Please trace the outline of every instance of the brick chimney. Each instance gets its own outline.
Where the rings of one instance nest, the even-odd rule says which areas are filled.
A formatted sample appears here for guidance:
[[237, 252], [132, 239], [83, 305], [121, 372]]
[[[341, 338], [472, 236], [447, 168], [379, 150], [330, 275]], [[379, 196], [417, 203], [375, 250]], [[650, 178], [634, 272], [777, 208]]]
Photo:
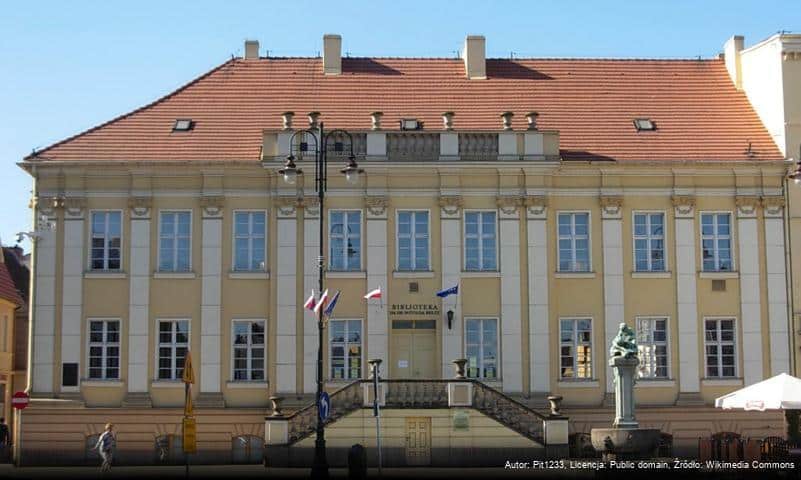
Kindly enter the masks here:
[[486, 79], [486, 64], [485, 41], [485, 37], [480, 35], [468, 35], [465, 40], [464, 50], [462, 55], [464, 60], [466, 76], [469, 79]]
[[259, 40], [245, 40], [245, 53], [244, 58], [247, 60], [255, 60], [259, 58]]
[[342, 37], [337, 34], [325, 34], [323, 37], [323, 57], [324, 75], [338, 75], [342, 73], [341, 50]]

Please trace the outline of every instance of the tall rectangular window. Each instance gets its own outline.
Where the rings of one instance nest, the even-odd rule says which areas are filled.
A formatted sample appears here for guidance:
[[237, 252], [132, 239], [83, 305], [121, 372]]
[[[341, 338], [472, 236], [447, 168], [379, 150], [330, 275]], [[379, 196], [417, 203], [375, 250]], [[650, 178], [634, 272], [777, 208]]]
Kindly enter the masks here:
[[233, 368], [233, 381], [265, 381], [265, 321], [257, 321], [235, 320], [233, 324], [232, 340]]
[[732, 271], [731, 234], [731, 215], [728, 213], [701, 213], [701, 234], [703, 262], [703, 271]]
[[704, 323], [705, 325], [705, 346], [706, 376], [709, 378], [727, 378], [736, 377], [736, 346], [735, 323], [734, 319], [706, 319]]
[[91, 270], [117, 270], [121, 269], [121, 233], [122, 228], [121, 223], [122, 212], [118, 211], [94, 211], [91, 215]]
[[266, 212], [246, 211], [235, 211], [234, 216], [234, 271], [262, 271], [266, 270], [265, 262]]
[[589, 213], [558, 213], [558, 243], [559, 271], [564, 272], [587, 272], [591, 271], [590, 262], [589, 239]]
[[560, 319], [560, 377], [566, 379], [592, 379], [592, 328], [591, 319], [582, 318], [580, 319]]
[[170, 272], [189, 272], [191, 267], [191, 213], [184, 211], [165, 211], [161, 213], [160, 222], [159, 257], [159, 271]]
[[473, 378], [498, 379], [498, 319], [465, 319], [465, 347], [467, 362], [467, 376]]
[[638, 376], [644, 378], [668, 378], [668, 343], [667, 318], [644, 318], [637, 318], [637, 343], [640, 361]]
[[89, 378], [98, 380], [119, 379], [120, 359], [120, 324], [119, 320], [91, 320], [89, 323]]
[[329, 232], [330, 262], [329, 268], [333, 271], [361, 271], [361, 211], [331, 211]]
[[331, 379], [359, 379], [362, 375], [362, 320], [329, 320], [330, 340], [330, 351]]
[[186, 354], [189, 348], [189, 320], [159, 320], [158, 345], [158, 379], [165, 380], [177, 380], [182, 377]]
[[634, 213], [634, 239], [635, 271], [642, 272], [661, 272], [666, 270], [665, 261], [664, 213]]
[[465, 250], [465, 271], [492, 271], [497, 270], [496, 212], [473, 212], [465, 212], [464, 234]]
[[398, 234], [398, 270], [405, 271], [429, 271], [429, 234], [428, 211], [399, 211], [397, 228]]

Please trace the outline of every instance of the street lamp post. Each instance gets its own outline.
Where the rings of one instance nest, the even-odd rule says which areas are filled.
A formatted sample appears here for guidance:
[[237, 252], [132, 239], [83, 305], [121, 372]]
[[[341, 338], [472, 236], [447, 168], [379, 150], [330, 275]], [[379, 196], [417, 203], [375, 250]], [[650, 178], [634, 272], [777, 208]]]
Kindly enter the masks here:
[[[335, 135], [342, 135], [348, 137], [350, 151], [347, 164], [340, 171], [350, 183], [356, 184], [363, 170], [358, 167], [353, 151], [353, 143], [351, 134], [344, 130], [333, 130], [325, 134], [322, 121], [316, 134], [314, 128], [297, 131], [292, 134], [289, 141], [290, 151], [285, 164], [278, 172], [287, 184], [296, 184], [297, 176], [303, 173], [301, 169], [297, 167], [292, 150], [297, 134], [303, 134], [299, 147], [300, 153], [309, 151], [305, 136], [314, 139], [315, 179], [315, 191], [318, 195], [320, 216], [319, 229], [318, 282], [320, 294], [324, 291], [324, 207], [325, 193], [327, 189], [327, 160], [328, 140]], [[317, 382], [316, 403], [318, 409], [314, 457], [311, 472], [312, 478], [328, 478], [328, 466], [325, 449], [324, 421], [320, 413], [320, 401], [323, 391], [323, 337], [324, 333], [323, 308], [319, 308], [317, 313], [318, 331], [318, 344], [316, 377]], [[344, 152], [344, 146], [341, 141], [335, 141], [334, 152]]]

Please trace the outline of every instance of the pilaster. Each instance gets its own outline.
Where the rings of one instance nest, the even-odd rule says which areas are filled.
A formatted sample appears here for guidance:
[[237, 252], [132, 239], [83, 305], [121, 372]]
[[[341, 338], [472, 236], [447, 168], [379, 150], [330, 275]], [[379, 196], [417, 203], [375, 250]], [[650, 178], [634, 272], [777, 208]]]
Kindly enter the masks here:
[[35, 220], [42, 218], [56, 226], [52, 229], [38, 229], [36, 239], [33, 246], [34, 267], [33, 272], [35, 276], [34, 289], [32, 293], [34, 304], [33, 331], [33, 350], [30, 354], [32, 359], [32, 393], [52, 393], [55, 380], [55, 334], [56, 312], [56, 250], [58, 222], [58, 211], [62, 205], [61, 199], [54, 197], [40, 197], [34, 200]]
[[148, 390], [149, 328], [149, 299], [151, 227], [152, 205], [150, 197], [141, 196], [129, 198], [129, 205], [131, 220], [130, 232], [129, 289], [128, 353], [127, 389], [129, 394], [145, 394]]
[[[462, 215], [463, 200], [461, 196], [448, 194], [439, 196], [440, 212], [441, 238], [442, 272], [442, 288], [448, 288], [460, 282], [462, 266], [461, 254], [462, 250], [462, 238], [460, 226], [460, 220]], [[453, 310], [455, 320], [451, 329], [442, 328], [442, 343], [441, 370], [443, 378], [447, 378], [452, 371], [452, 360], [463, 357], [462, 340], [464, 322], [462, 317], [461, 302], [461, 295], [453, 295], [442, 300], [442, 309], [443, 319], [448, 310]]]
[[547, 227], [548, 199], [544, 196], [530, 196], [525, 199], [527, 220], [528, 256], [529, 336], [530, 374], [530, 389], [532, 394], [544, 394], [550, 392], [550, 373], [549, 286]]
[[[385, 305], [389, 303], [388, 292], [388, 264], [389, 260], [387, 236], [388, 198], [382, 194], [366, 196], [365, 200], [366, 222], [366, 252], [367, 290], [381, 287], [383, 297], [380, 301], [372, 300], [367, 302], [367, 358], [379, 358], [388, 361], [388, 317]], [[384, 375], [389, 378], [389, 368]]]
[[517, 393], [522, 392], [522, 347], [520, 271], [520, 208], [523, 204], [522, 199], [519, 195], [502, 195], [497, 197], [496, 202], [499, 214], [499, 241], [501, 284], [501, 340], [503, 391]]
[[740, 276], [740, 303], [742, 330], [743, 360], [743, 378], [746, 386], [761, 381], [763, 377], [763, 365], [761, 321], [761, 291], [757, 213], [759, 205], [759, 198], [755, 196], [736, 196], [738, 232], [738, 248], [739, 256], [738, 261]]
[[770, 345], [770, 370], [772, 376], [789, 371], [790, 367], [789, 329], [786, 268], [785, 259], [785, 240], [784, 227], [785, 199], [780, 196], [764, 196], [762, 200], [764, 216], [766, 266], [768, 299], [768, 310]]
[[295, 393], [297, 389], [296, 350], [296, 339], [297, 289], [296, 285], [297, 263], [297, 213], [298, 201], [296, 196], [282, 196], [275, 199], [277, 222], [277, 292], [276, 371], [275, 392], [284, 393]]
[[[602, 229], [603, 270], [604, 298], [604, 352], [608, 352], [619, 328], [620, 323], [625, 322], [624, 306], [623, 263], [622, 214], [623, 196], [605, 195], [599, 198], [599, 204], [601, 209]], [[614, 379], [611, 367], [607, 366], [606, 371], [606, 391], [609, 395], [614, 392]]]
[[222, 254], [222, 223], [224, 199], [220, 196], [203, 196], [201, 200], [202, 224], [202, 237], [201, 241], [202, 255], [202, 277], [201, 314], [200, 393], [221, 393], [221, 288]]
[[[63, 200], [64, 212], [64, 239], [62, 277], [61, 328], [61, 364], [72, 363], [78, 364], [79, 379], [84, 376], [81, 366], [81, 339], [83, 286], [84, 256], [84, 239], [86, 203], [84, 198], [69, 197]], [[66, 392], [78, 391], [79, 386], [61, 386], [61, 391]]]
[[[318, 287], [319, 232], [321, 217], [319, 199], [315, 197], [304, 197], [302, 202], [304, 217], [304, 241], [303, 245], [304, 251], [304, 289], [300, 299], [306, 299], [313, 289], [319, 296]], [[316, 367], [318, 344], [318, 333], [317, 316], [311, 311], [303, 308], [303, 393], [312, 393], [316, 392]], [[324, 258], [328, 258], [327, 252]]]
[[674, 208], [676, 248], [676, 270], [679, 343], [679, 393], [694, 394], [700, 392], [699, 343], [697, 305], [696, 274], [695, 204], [695, 197], [690, 195], [673, 195], [672, 200]]

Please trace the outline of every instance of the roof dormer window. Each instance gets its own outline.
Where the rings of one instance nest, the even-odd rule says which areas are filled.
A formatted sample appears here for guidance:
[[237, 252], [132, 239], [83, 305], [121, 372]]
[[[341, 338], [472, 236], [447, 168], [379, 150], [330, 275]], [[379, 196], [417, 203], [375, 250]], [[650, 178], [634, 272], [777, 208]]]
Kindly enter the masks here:
[[193, 119], [176, 119], [173, 127], [173, 131], [178, 132], [183, 132], [188, 131], [192, 129], [194, 125]]
[[656, 130], [656, 125], [651, 119], [647, 118], [638, 118], [633, 120], [634, 125], [637, 131], [652, 131]]

